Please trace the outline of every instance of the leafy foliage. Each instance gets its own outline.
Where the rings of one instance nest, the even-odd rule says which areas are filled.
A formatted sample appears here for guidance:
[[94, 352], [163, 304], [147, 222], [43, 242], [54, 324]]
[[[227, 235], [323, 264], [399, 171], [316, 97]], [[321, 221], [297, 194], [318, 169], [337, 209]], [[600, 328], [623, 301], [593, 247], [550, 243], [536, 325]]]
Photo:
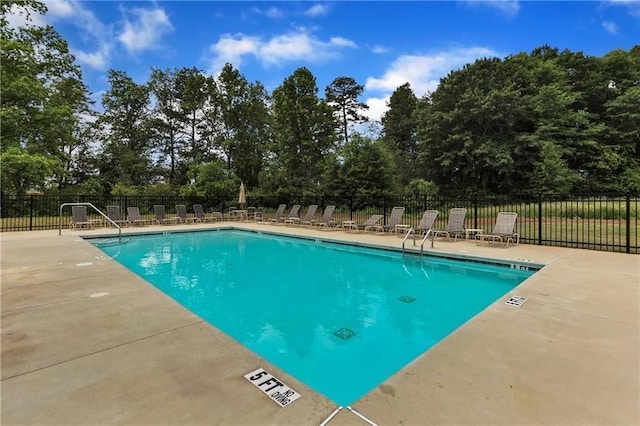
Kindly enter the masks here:
[[[502, 58], [483, 58], [447, 74], [434, 92], [418, 100], [408, 82], [399, 86], [391, 96], [379, 129], [371, 125], [367, 135], [349, 133], [349, 125], [364, 122], [363, 86], [347, 75], [335, 78], [324, 90], [325, 99], [319, 98], [315, 75], [307, 68], [296, 69], [270, 95], [261, 82], [250, 82], [228, 63], [212, 77], [195, 68], [152, 69], [149, 81], [139, 85], [123, 71], [108, 71], [109, 88], [102, 98], [103, 113], [96, 114], [78, 66], [65, 41], [51, 26], [35, 26], [29, 16], [46, 13], [46, 4], [33, 0], [0, 2], [0, 125], [3, 191], [21, 193], [34, 189], [74, 192], [125, 194], [145, 192], [174, 193], [233, 198], [241, 179], [254, 194], [311, 195], [327, 191], [373, 196], [393, 192], [419, 196], [440, 192], [501, 194], [511, 192], [535, 194], [545, 192], [640, 191], [640, 45], [628, 50], [616, 49], [599, 58], [546, 45]], [[28, 18], [24, 27], [11, 28], [7, 16], [18, 13]]]

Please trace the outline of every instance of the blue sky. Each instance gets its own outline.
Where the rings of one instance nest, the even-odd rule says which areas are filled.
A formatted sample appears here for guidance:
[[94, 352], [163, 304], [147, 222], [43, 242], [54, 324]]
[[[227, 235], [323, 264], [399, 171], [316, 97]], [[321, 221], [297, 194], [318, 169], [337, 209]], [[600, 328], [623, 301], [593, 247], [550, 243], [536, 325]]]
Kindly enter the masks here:
[[615, 48], [629, 49], [640, 42], [640, 0], [590, 1], [557, 2], [553, 1], [376, 1], [311, 2], [307, 1], [255, 2], [245, 1], [97, 1], [45, 0], [50, 12], [37, 23], [51, 23], [68, 42], [83, 71], [84, 78], [97, 100], [108, 87], [106, 77], [108, 69], [124, 70], [139, 83], [146, 82], [152, 67], [165, 68], [195, 67], [214, 75], [225, 62], [231, 62], [250, 81], [260, 80], [270, 92], [296, 69], [305, 65], [316, 77], [320, 96], [324, 96], [324, 89], [337, 76], [350, 76], [366, 88], [361, 100], [370, 105], [370, 118], [378, 119], [385, 109], [386, 100], [396, 87], [408, 81], [418, 96], [436, 88], [439, 80], [450, 71], [481, 57], [503, 56], [533, 49], [544, 44], [600, 56]]

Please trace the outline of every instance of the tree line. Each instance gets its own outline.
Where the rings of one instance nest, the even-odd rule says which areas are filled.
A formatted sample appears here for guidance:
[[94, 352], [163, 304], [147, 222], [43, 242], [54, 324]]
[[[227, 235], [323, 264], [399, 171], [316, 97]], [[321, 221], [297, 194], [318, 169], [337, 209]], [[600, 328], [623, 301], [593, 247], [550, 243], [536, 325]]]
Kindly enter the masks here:
[[[29, 14], [46, 12], [46, 5], [34, 0], [14, 0], [1, 2], [1, 95], [0, 116], [2, 191], [20, 194], [32, 190], [57, 193], [198, 195], [232, 199], [241, 180], [252, 194], [309, 195], [322, 194], [379, 196], [385, 194], [429, 195], [436, 193], [567, 193], [640, 191], [640, 46], [614, 50], [601, 57], [546, 46], [501, 58], [482, 58], [444, 76], [435, 92], [417, 98], [409, 83], [399, 86], [388, 100], [388, 109], [379, 123], [367, 123], [364, 103], [359, 100], [365, 88], [349, 76], [336, 77], [320, 96], [315, 76], [305, 67], [298, 68], [270, 93], [259, 81], [251, 82], [229, 63], [213, 76], [196, 68], [152, 69], [148, 81], [139, 85], [125, 71], [109, 70], [108, 87], [98, 109], [65, 40], [51, 26], [41, 27], [30, 23]], [[9, 25], [8, 14], [23, 13], [27, 24], [17, 28]]]

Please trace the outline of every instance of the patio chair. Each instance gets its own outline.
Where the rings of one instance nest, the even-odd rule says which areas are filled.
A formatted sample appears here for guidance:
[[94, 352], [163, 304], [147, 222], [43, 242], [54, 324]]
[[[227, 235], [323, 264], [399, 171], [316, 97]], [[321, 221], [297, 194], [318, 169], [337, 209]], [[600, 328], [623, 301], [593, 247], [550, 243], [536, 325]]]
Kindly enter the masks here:
[[186, 206], [184, 205], [177, 205], [175, 206], [176, 212], [176, 221], [183, 223], [187, 223], [189, 221], [193, 223], [196, 221], [192, 218], [189, 218], [187, 214]]
[[255, 222], [263, 222], [264, 220], [264, 208], [262, 207], [258, 207], [255, 212], [254, 217]]
[[192, 207], [194, 212], [194, 216], [193, 218], [194, 222], [198, 222], [203, 223], [213, 220], [213, 218], [211, 217], [207, 217], [201, 204], [194, 204]]
[[323, 215], [319, 220], [312, 220], [309, 225], [318, 226], [326, 229], [335, 227], [337, 223], [332, 219], [335, 209], [335, 205], [327, 205], [324, 210]]
[[517, 213], [513, 212], [500, 212], [497, 217], [493, 232], [486, 234], [477, 234], [476, 238], [478, 241], [477, 245], [480, 245], [486, 241], [490, 243], [497, 241], [501, 243], [502, 247], [508, 247], [509, 243], [518, 244], [519, 242], [519, 235], [515, 230], [515, 226], [517, 217]]
[[274, 222], [276, 223], [280, 221], [284, 213], [285, 207], [286, 209], [286, 204], [280, 204], [273, 217], [269, 219], [270, 222]]
[[129, 222], [132, 226], [139, 225], [143, 225], [147, 224], [147, 220], [142, 218], [139, 208], [140, 207], [127, 207], [127, 215]]
[[121, 217], [121, 213], [120, 206], [115, 205], [107, 206], [107, 217], [113, 222], [106, 221], [109, 226], [113, 225], [112, 222], [118, 225], [119, 226], [130, 226], [130, 221]]
[[295, 217], [291, 217], [285, 220], [285, 223], [294, 224], [292, 225], [302, 224], [303, 222], [308, 223], [310, 223], [315, 217], [318, 205], [310, 205], [307, 210], [304, 217], [303, 218]]
[[[299, 211], [301, 207], [301, 206], [297, 204], [293, 206], [292, 207], [288, 215], [284, 216], [280, 218], [282, 222], [282, 223], [286, 223], [290, 221], [298, 219], [299, 221]], [[277, 222], [276, 223], [280, 223], [280, 220]]]
[[405, 208], [406, 207], [399, 207], [397, 206], [393, 208], [388, 221], [385, 225], [381, 225], [384, 231], [392, 232], [396, 232], [396, 227], [401, 224]]
[[426, 210], [423, 215], [419, 223], [414, 230], [415, 233], [420, 234], [425, 234], [430, 230], [434, 228], [435, 221], [439, 213], [439, 210]]
[[81, 227], [85, 227], [88, 229], [93, 229], [94, 225], [87, 217], [87, 209], [84, 205], [82, 206], [72, 206], [72, 219], [70, 223], [70, 229], [74, 230], [78, 227], [83, 228]]
[[155, 217], [155, 222], [158, 224], [176, 224], [178, 218], [174, 217], [168, 217], [166, 216], [165, 207], [164, 205], [155, 205], [153, 206]]
[[344, 223], [343, 227], [345, 231], [366, 232], [371, 232], [369, 231], [378, 232], [383, 232], [384, 228], [379, 223], [383, 218], [384, 216], [380, 214], [372, 215], [362, 224], [357, 224], [354, 222], [349, 221]]
[[432, 233], [434, 238], [438, 236], [445, 237], [450, 240], [453, 235], [454, 241], [459, 237], [465, 236], [465, 228], [466, 208], [452, 208], [449, 212], [449, 216], [447, 224], [445, 230], [433, 230]]

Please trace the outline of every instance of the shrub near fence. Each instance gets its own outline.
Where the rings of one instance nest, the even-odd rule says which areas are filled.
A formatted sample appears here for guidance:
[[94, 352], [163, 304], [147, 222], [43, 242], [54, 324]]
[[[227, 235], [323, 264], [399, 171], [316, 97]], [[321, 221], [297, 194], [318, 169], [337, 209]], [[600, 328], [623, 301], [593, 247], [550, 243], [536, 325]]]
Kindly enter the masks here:
[[[303, 212], [309, 204], [317, 204], [319, 216], [326, 205], [336, 205], [335, 221], [352, 220], [362, 223], [372, 214], [384, 214], [386, 219], [394, 206], [405, 206], [404, 223], [416, 227], [425, 209], [436, 209], [440, 212], [435, 226], [442, 229], [446, 226], [449, 209], [462, 206], [467, 209], [466, 226], [491, 231], [498, 213], [502, 211], [513, 211], [518, 213], [517, 230], [523, 243], [631, 253], [638, 254], [640, 250], [640, 197], [636, 194], [598, 194], [596, 195], [562, 196], [555, 195], [486, 197], [472, 196], [451, 196], [417, 197], [391, 196], [375, 197], [292, 196], [288, 199], [265, 196], [255, 197], [247, 196], [247, 206], [263, 207], [267, 213], [274, 211], [279, 204], [301, 204]], [[145, 219], [153, 219], [153, 204], [164, 204], [168, 214], [175, 214], [175, 205], [184, 204], [190, 212], [193, 204], [202, 204], [207, 212], [219, 211], [226, 213], [231, 206], [237, 206], [236, 200], [222, 200], [199, 197], [159, 196], [94, 196], [32, 195], [22, 196], [2, 194], [0, 198], [0, 228], [1, 232], [12, 231], [57, 229], [68, 225], [71, 213], [71, 207], [63, 208], [63, 223], [60, 225], [60, 206], [64, 203], [89, 202], [105, 213], [107, 205], [119, 205], [124, 214], [128, 206], [138, 206]], [[88, 209], [89, 219], [100, 219], [99, 214]]]

